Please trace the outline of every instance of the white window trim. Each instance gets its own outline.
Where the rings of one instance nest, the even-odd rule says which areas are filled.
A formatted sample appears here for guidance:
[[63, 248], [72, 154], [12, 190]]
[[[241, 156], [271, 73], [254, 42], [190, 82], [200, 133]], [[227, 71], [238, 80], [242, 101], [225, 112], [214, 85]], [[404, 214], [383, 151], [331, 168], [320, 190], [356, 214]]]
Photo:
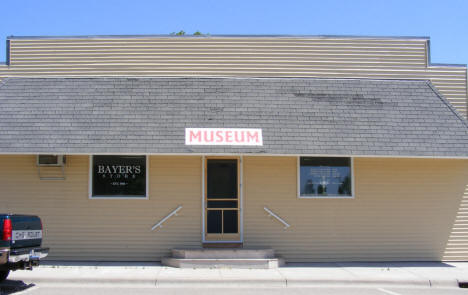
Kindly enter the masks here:
[[[297, 156], [297, 160], [296, 164], [297, 168], [296, 172], [297, 188], [297, 198], [304, 199], [354, 199], [355, 197], [355, 183], [354, 162], [354, 158], [352, 157], [347, 157], [350, 158], [351, 180], [351, 195], [335, 196], [302, 196], [300, 192], [300, 158], [303, 157], [310, 157], [308, 156]], [[341, 158], [346, 156], [340, 156]], [[328, 156], [326, 157], [330, 157], [332, 156]]]
[[[130, 196], [126, 195], [122, 196], [115, 195], [117, 196], [93, 196], [92, 192], [93, 178], [93, 159], [94, 155], [90, 155], [89, 158], [89, 186], [88, 184], [89, 190], [89, 196], [88, 194], [89, 199], [110, 200], [149, 200], [149, 155], [144, 154], [142, 155], [146, 157], [146, 187], [145, 196]], [[119, 156], [121, 155], [120, 154], [114, 154], [112, 155]]]

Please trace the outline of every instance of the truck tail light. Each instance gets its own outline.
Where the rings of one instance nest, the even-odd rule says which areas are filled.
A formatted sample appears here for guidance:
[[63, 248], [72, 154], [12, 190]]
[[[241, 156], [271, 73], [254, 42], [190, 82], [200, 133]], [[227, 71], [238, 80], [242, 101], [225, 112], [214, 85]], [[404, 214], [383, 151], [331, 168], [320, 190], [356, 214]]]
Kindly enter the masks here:
[[11, 219], [4, 219], [3, 226], [3, 235], [2, 240], [7, 241], [11, 241], [12, 237], [12, 228]]

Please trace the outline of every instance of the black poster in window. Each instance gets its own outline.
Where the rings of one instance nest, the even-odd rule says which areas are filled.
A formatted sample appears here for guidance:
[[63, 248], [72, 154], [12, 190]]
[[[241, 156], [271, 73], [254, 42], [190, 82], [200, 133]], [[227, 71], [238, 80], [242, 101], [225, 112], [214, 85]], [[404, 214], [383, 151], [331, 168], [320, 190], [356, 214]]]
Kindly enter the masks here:
[[102, 156], [93, 156], [93, 176], [92, 195], [94, 196], [111, 197], [146, 197], [146, 156]]

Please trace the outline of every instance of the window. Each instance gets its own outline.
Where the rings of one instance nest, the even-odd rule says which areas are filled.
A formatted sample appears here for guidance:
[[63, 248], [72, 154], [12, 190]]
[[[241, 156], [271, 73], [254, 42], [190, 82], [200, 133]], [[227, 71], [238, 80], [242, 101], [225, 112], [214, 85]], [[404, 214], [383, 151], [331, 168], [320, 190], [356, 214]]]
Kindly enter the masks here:
[[147, 198], [147, 156], [109, 155], [94, 155], [91, 160], [90, 169], [91, 180], [90, 197], [95, 198]]
[[350, 158], [326, 157], [299, 157], [299, 197], [311, 198], [330, 197], [352, 197], [353, 195], [352, 167]]

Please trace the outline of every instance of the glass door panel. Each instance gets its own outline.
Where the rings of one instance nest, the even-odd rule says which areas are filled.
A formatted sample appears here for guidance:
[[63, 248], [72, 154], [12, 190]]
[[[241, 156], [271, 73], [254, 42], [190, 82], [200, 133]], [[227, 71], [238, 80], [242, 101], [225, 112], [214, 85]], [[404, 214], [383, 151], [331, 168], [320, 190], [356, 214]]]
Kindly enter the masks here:
[[239, 202], [238, 159], [207, 159], [206, 166], [206, 181], [205, 216], [206, 227], [205, 241], [236, 241], [240, 239], [239, 228]]

